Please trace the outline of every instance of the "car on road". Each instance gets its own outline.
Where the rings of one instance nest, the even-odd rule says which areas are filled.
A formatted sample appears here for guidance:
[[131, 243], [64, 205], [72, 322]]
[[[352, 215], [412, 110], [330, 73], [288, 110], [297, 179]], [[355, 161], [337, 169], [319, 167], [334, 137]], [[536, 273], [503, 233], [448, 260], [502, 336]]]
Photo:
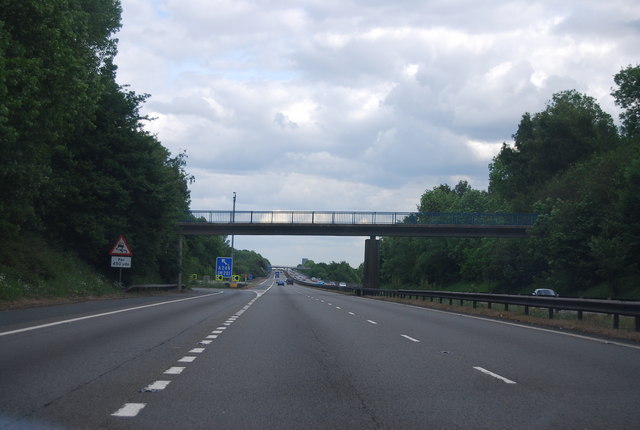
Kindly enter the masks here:
[[554, 290], [550, 289], [535, 289], [532, 295], [537, 296], [541, 296], [556, 297], [560, 296]]
[[284, 286], [285, 284], [286, 283], [282, 280], [277, 280], [277, 285], [280, 286]]
[[286, 280], [286, 284], [293, 285], [294, 283], [294, 282], [293, 278], [289, 278]]
[[345, 287], [347, 286], [345, 282], [339, 282], [339, 287]]

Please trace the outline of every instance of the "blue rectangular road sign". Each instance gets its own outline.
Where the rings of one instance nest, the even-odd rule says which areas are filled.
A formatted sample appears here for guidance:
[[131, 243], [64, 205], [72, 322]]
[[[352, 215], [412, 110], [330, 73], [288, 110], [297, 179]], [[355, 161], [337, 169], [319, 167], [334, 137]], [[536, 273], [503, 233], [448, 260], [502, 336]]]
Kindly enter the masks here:
[[217, 257], [216, 262], [216, 275], [220, 275], [226, 278], [230, 278], [232, 275], [233, 259], [229, 257]]

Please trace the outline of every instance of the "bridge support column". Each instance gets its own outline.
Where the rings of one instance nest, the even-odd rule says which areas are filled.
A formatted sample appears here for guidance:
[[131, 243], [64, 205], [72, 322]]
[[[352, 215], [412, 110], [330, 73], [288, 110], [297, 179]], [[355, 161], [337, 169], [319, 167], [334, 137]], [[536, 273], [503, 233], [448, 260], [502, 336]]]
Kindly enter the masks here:
[[374, 236], [369, 237], [371, 238], [365, 240], [365, 248], [364, 271], [363, 288], [368, 289], [379, 289], [379, 249], [380, 241]]

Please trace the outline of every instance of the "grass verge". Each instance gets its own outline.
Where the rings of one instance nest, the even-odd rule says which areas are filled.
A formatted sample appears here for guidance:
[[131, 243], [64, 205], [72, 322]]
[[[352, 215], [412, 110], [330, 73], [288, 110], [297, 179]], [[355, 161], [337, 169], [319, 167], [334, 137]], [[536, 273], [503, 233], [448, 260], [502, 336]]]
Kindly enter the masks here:
[[82, 298], [109, 296], [121, 293], [122, 289], [115, 283], [98, 274], [73, 253], [51, 247], [44, 239], [36, 237], [25, 237], [13, 244], [10, 251], [5, 250], [0, 252], [0, 305], [6, 308], [10, 304], [57, 300], [73, 301]]

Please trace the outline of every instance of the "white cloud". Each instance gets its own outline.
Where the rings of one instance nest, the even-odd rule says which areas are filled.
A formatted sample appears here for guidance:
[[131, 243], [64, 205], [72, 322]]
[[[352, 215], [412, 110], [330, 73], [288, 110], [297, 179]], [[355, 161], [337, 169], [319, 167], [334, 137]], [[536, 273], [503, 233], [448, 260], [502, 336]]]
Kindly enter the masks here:
[[[138, 93], [152, 94], [142, 112], [157, 118], [146, 126], [173, 153], [187, 150], [189, 172], [197, 177], [191, 189], [194, 209], [230, 209], [231, 192], [237, 191], [239, 205], [247, 211], [272, 209], [414, 211], [423, 192], [445, 181], [452, 185], [462, 178], [479, 188], [488, 186], [488, 164], [503, 142], [509, 143], [523, 113], [542, 111], [554, 92], [575, 88], [596, 98], [606, 112], [618, 116], [610, 94], [614, 74], [627, 65], [636, 63], [640, 11], [635, 0], [570, 0], [565, 2], [508, 0], [434, 2], [353, 0], [190, 0], [123, 0], [123, 29], [119, 35], [118, 80]], [[330, 238], [308, 239], [288, 246], [256, 240], [256, 250], [277, 263], [296, 261], [305, 256], [320, 261], [339, 260], [345, 242], [332, 248]], [[353, 266], [360, 263], [363, 252], [351, 252], [347, 259]], [[248, 246], [256, 238], [242, 238]]]

